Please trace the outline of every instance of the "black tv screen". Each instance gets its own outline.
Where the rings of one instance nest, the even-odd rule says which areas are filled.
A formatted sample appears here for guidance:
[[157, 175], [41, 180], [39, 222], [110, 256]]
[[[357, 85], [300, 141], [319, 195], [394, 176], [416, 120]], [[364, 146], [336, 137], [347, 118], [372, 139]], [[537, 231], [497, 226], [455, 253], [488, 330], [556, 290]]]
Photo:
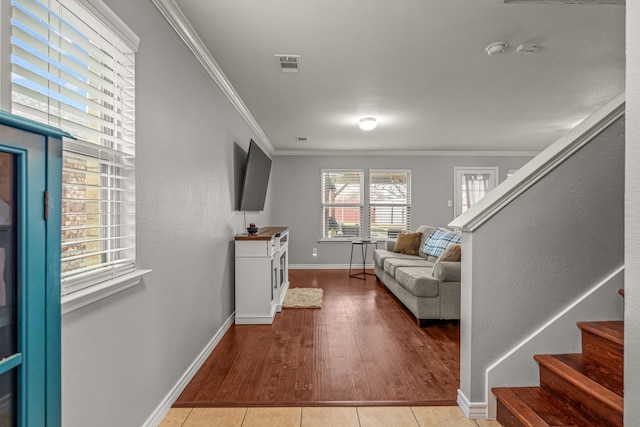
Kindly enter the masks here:
[[241, 193], [240, 210], [247, 211], [262, 211], [264, 208], [272, 160], [262, 150], [252, 139], [248, 151], [247, 159]]

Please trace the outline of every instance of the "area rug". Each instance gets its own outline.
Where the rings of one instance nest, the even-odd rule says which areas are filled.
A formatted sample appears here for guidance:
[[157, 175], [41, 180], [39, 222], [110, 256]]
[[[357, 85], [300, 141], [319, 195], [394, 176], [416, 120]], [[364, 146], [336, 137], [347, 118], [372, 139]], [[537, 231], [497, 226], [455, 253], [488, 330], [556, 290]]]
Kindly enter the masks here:
[[285, 308], [322, 308], [323, 294], [323, 289], [317, 288], [291, 288], [287, 290], [282, 306]]

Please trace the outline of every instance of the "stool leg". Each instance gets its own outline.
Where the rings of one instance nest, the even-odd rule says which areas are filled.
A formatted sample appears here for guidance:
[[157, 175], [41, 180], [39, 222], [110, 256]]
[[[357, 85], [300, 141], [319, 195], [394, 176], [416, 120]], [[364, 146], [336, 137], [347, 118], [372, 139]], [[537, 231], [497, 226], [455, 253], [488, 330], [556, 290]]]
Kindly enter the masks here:
[[367, 245], [368, 244], [364, 243], [361, 248], [362, 258], [362, 273], [365, 280], [366, 280], [366, 272], [365, 268], [367, 249]]

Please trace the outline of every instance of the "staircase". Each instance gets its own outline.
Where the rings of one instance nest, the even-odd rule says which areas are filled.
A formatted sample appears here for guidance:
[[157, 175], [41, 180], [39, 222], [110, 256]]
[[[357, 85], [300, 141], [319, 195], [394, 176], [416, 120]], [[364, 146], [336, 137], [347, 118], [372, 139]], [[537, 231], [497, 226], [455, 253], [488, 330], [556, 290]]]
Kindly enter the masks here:
[[624, 326], [622, 321], [603, 321], [599, 322], [579, 322], [578, 326], [582, 333], [582, 354], [542, 355], [534, 356], [540, 367], [540, 387], [492, 388], [497, 400], [497, 421], [502, 425], [508, 427], [534, 427], [557, 426], [590, 427], [599, 426], [623, 426], [623, 332]]

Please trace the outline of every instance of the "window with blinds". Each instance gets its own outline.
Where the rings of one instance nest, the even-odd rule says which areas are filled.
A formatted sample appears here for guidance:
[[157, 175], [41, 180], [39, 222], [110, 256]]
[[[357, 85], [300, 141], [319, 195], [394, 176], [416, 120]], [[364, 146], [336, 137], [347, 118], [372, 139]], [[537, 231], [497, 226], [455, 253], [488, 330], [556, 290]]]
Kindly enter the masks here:
[[410, 232], [411, 226], [411, 171], [381, 170], [369, 170], [369, 238], [395, 238], [400, 233]]
[[90, 12], [78, 0], [12, 0], [12, 53], [12, 112], [65, 130], [77, 139], [63, 141], [62, 242], [62, 286], [64, 295], [135, 270], [135, 182], [134, 178], [135, 136], [135, 46], [124, 40], [105, 22]]
[[362, 236], [362, 222], [364, 202], [364, 170], [321, 170], [322, 191], [322, 238], [327, 239], [348, 239]]

